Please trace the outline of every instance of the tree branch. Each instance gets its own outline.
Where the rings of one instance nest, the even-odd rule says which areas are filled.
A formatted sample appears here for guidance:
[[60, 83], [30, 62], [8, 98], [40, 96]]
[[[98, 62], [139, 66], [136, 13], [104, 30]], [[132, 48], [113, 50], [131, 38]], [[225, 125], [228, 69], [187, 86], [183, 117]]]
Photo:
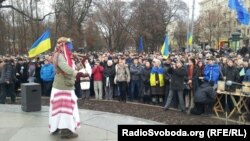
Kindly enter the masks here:
[[6, 0], [0, 0], [0, 6], [2, 3]]
[[28, 18], [35, 21], [42, 21], [48, 16], [56, 13], [58, 12], [51, 12], [45, 15], [41, 18], [34, 18], [31, 16], [25, 13], [25, 12], [18, 9], [12, 5], [0, 5], [0, 9], [5, 8], [9, 8], [14, 10], [20, 14], [23, 15]]
[[81, 24], [87, 15], [88, 12], [91, 6], [92, 2], [92, 0], [87, 0], [89, 1], [85, 1], [84, 6], [84, 10], [83, 8], [80, 14], [80, 16], [78, 20], [78, 26], [80, 29], [81, 25]]

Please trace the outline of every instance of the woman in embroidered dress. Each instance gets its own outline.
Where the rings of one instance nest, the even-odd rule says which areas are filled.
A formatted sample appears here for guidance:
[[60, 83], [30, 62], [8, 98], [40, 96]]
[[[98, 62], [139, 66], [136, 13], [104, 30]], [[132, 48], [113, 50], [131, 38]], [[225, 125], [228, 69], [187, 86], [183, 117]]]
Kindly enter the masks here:
[[50, 99], [49, 120], [49, 129], [51, 134], [56, 134], [60, 132], [61, 138], [74, 138], [78, 136], [75, 132], [76, 128], [80, 128], [80, 121], [76, 94], [75, 96], [74, 87], [75, 79], [78, 72], [73, 68], [75, 68], [73, 60], [71, 51], [72, 47], [72, 43], [69, 38], [62, 37], [58, 39], [57, 44], [54, 55], [53, 60], [56, 72]]

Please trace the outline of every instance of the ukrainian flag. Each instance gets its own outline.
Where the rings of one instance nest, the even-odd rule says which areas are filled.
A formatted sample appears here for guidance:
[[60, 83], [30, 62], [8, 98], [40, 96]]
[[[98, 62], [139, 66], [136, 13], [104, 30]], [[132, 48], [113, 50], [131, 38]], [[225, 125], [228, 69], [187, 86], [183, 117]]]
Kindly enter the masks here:
[[35, 42], [32, 46], [28, 53], [30, 58], [34, 57], [50, 49], [51, 47], [50, 32], [48, 29], [44, 34], [43, 32], [43, 35], [36, 41]]
[[143, 41], [142, 37], [140, 37], [139, 48], [139, 53], [143, 53]]
[[193, 37], [191, 31], [188, 36], [188, 45], [191, 46], [193, 45]]
[[168, 39], [168, 35], [166, 34], [165, 40], [161, 50], [161, 54], [162, 54], [164, 59], [167, 59], [169, 56], [169, 45], [168, 41], [169, 43]]

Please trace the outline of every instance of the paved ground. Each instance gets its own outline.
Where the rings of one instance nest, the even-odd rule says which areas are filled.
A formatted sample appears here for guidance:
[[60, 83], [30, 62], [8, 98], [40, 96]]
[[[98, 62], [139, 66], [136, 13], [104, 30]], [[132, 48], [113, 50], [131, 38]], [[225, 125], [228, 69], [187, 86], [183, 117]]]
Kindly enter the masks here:
[[[0, 105], [0, 140], [3, 141], [59, 141], [61, 140], [59, 136], [53, 136], [49, 134], [48, 129], [48, 107], [42, 107], [42, 111], [38, 112], [23, 112], [20, 105]], [[79, 137], [75, 139], [70, 139], [73, 141], [117, 141], [117, 125], [122, 124], [161, 124], [161, 123], [133, 117], [116, 114], [111, 113], [94, 111], [88, 110], [80, 110], [80, 116], [82, 124], [81, 128], [77, 130]]]

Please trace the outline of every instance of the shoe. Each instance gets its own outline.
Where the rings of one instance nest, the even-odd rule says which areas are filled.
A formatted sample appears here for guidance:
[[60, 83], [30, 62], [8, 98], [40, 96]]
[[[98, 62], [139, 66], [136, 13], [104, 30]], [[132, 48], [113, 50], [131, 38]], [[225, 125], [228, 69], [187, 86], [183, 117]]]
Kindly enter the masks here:
[[169, 110], [169, 108], [165, 108], [164, 106], [163, 110], [165, 111]]
[[78, 134], [74, 133], [67, 129], [62, 129], [61, 132], [61, 139], [66, 139], [77, 138], [78, 136]]
[[58, 132], [61, 130], [57, 129], [56, 131], [52, 132], [52, 135], [56, 135], [60, 133]]
[[65, 135], [61, 135], [61, 139], [68, 139], [77, 138], [78, 136], [78, 134], [72, 132], [71, 134]]
[[187, 114], [187, 111], [185, 110], [181, 110], [182, 113]]
[[210, 113], [204, 113], [200, 115], [202, 115], [202, 116], [206, 117], [210, 117], [214, 116]]

